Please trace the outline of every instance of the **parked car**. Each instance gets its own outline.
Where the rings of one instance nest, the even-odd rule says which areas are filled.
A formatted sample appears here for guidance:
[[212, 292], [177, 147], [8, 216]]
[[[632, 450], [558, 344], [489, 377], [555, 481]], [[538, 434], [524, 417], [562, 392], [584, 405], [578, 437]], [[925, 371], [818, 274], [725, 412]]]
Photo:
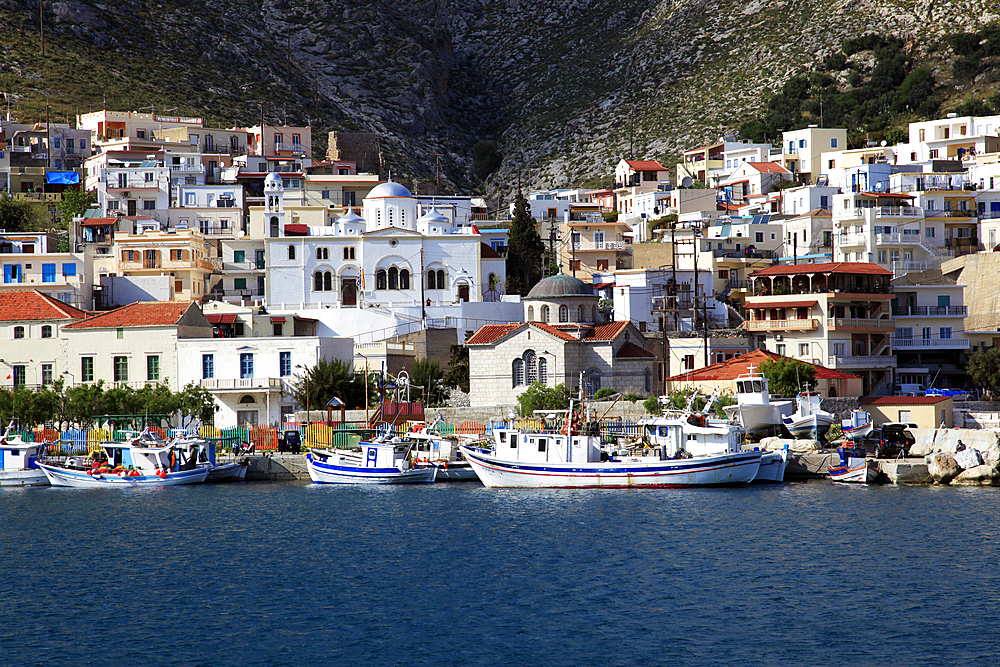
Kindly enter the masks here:
[[295, 430], [284, 430], [279, 433], [278, 438], [278, 453], [288, 452], [296, 454], [301, 453], [301, 435], [299, 431]]
[[909, 454], [909, 450], [915, 439], [909, 429], [918, 427], [915, 423], [887, 422], [876, 428], [862, 441], [867, 451], [874, 451], [875, 458], [893, 458], [901, 454], [906, 458]]
[[924, 396], [926, 392], [926, 388], [924, 385], [912, 383], [910, 384], [905, 383], [903, 384], [896, 384], [893, 388], [893, 394], [897, 396]]

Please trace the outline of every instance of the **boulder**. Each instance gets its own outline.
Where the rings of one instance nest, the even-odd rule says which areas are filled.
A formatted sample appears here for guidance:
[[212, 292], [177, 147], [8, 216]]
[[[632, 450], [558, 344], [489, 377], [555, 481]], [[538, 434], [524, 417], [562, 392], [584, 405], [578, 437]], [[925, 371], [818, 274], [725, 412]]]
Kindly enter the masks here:
[[994, 466], [984, 464], [968, 468], [964, 470], [952, 479], [950, 485], [979, 486], [985, 486], [990, 485], [995, 486], [1000, 485], [1000, 474]]
[[820, 443], [816, 440], [810, 439], [786, 439], [774, 436], [761, 439], [759, 445], [760, 449], [767, 451], [780, 451], [787, 443], [790, 453], [809, 453], [818, 452], [822, 450]]
[[984, 462], [979, 450], [973, 447], [967, 447], [961, 451], [957, 451], [953, 456], [955, 461], [962, 470], [974, 468], [983, 464]]
[[980, 452], [983, 460], [984, 464], [1000, 468], [1000, 447], [992, 446]]
[[952, 454], [944, 452], [936, 452], [925, 456], [925, 462], [927, 465], [929, 475], [935, 483], [944, 484], [948, 484], [961, 470], [954, 458]]

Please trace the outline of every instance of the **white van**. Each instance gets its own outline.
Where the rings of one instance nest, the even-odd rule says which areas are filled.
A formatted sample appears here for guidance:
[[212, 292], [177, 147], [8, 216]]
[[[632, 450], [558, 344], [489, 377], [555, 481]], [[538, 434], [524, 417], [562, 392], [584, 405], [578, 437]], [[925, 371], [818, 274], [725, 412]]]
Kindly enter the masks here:
[[893, 394], [897, 396], [924, 396], [926, 392], [926, 387], [921, 384], [896, 384], [893, 388]]

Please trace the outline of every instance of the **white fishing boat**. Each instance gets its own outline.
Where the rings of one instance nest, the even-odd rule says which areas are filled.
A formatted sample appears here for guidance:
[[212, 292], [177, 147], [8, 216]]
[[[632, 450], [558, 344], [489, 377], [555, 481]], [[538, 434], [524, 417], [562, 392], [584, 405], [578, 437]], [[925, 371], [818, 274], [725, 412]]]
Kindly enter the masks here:
[[643, 426], [644, 446], [631, 451], [620, 452], [603, 447], [596, 422], [590, 422], [581, 427], [572, 418], [572, 403], [565, 425], [555, 433], [550, 430], [496, 429], [491, 449], [485, 450], [463, 446], [462, 451], [485, 486], [492, 487], [548, 487], [571, 488], [598, 487], [605, 488], [715, 486], [748, 484], [756, 475], [762, 458], [759, 451], [739, 452], [739, 427], [707, 425], [704, 414], [645, 420]]
[[147, 429], [136, 437], [124, 442], [103, 443], [101, 447], [102, 459], [87, 464], [86, 460], [72, 459], [63, 464], [39, 464], [52, 486], [133, 488], [138, 487], [155, 487], [203, 483], [210, 470], [197, 466], [196, 458], [185, 459], [179, 456], [176, 450]]
[[475, 481], [479, 479], [469, 463], [460, 452], [460, 438], [454, 434], [447, 435], [437, 432], [436, 423], [429, 426], [418, 424], [393, 442], [412, 443], [411, 454], [417, 468], [434, 466], [438, 468], [436, 481]]
[[818, 440], [824, 437], [834, 422], [835, 416], [831, 413], [821, 409], [822, 398], [818, 392], [806, 389], [797, 394], [796, 399], [797, 410], [789, 416], [783, 418], [783, 424], [793, 438], [806, 438]]
[[45, 456], [45, 443], [30, 443], [24, 442], [20, 435], [13, 431], [13, 420], [0, 439], [0, 486], [35, 486], [48, 485], [48, 480], [38, 463]]
[[852, 446], [843, 446], [838, 448], [838, 454], [840, 458], [840, 464], [836, 466], [830, 466], [828, 470], [831, 480], [836, 482], [870, 484], [874, 483], [878, 480], [879, 472], [876, 462], [865, 457], [865, 449]]
[[244, 481], [249, 463], [245, 460], [218, 464], [215, 443], [192, 434], [180, 433], [169, 443], [186, 459], [196, 455], [197, 466], [209, 470], [205, 481], [210, 483], [219, 482]]
[[724, 406], [723, 410], [730, 419], [738, 423], [748, 432], [753, 432], [778, 429], [782, 426], [784, 417], [790, 416], [795, 410], [794, 402], [790, 400], [771, 402], [767, 378], [751, 365], [747, 373], [739, 376], [735, 379], [737, 404]]
[[759, 483], [783, 483], [788, 460], [789, 451], [787, 443], [781, 450], [775, 451], [768, 451], [762, 452], [761, 461], [758, 472], [752, 482], [756, 484]]
[[320, 449], [314, 448], [306, 456], [307, 470], [313, 482], [319, 484], [398, 484], [433, 483], [438, 473], [437, 466], [421, 467], [413, 466], [410, 459], [411, 445], [373, 442], [361, 442], [359, 450]]
[[842, 420], [841, 425], [844, 436], [852, 440], [857, 441], [861, 440], [872, 433], [874, 428], [874, 424], [869, 412], [859, 409], [852, 410], [851, 418], [846, 420]]

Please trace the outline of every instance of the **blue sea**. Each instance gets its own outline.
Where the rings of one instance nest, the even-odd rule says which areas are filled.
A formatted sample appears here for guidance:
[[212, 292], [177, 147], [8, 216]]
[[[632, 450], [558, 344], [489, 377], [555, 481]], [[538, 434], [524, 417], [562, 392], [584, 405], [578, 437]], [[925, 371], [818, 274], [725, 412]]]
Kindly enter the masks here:
[[267, 483], [140, 490], [0, 489], [0, 661], [6, 665], [601, 665], [1000, 665], [1000, 490], [917, 487], [853, 487], [814, 482], [720, 490], [494, 490], [471, 484], [369, 488]]

